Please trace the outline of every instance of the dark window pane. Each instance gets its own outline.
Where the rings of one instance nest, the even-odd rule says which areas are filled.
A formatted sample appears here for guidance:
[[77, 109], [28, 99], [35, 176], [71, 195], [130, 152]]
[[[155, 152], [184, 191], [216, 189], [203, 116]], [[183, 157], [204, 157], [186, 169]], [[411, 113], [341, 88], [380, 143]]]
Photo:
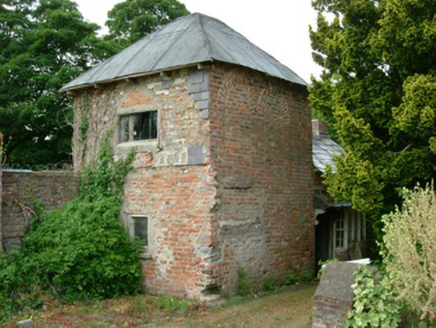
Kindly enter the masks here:
[[146, 112], [132, 115], [133, 123], [133, 140], [138, 140], [157, 139], [157, 111], [153, 111], [151, 112]]
[[146, 242], [147, 245], [148, 241], [148, 219], [145, 217], [135, 217], [134, 220], [134, 226], [135, 236], [138, 237]]
[[125, 142], [129, 141], [129, 115], [125, 115], [120, 117], [119, 136], [119, 141], [121, 142]]

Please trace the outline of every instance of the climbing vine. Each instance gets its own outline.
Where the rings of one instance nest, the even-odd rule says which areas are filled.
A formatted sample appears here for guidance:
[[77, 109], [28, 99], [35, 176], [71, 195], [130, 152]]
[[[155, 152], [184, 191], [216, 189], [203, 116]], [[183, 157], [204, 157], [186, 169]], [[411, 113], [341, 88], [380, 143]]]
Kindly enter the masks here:
[[86, 93], [82, 101], [84, 105], [80, 107], [81, 121], [81, 122], [79, 126], [79, 141], [83, 142], [86, 138], [88, 130], [89, 124], [90, 101], [90, 96]]

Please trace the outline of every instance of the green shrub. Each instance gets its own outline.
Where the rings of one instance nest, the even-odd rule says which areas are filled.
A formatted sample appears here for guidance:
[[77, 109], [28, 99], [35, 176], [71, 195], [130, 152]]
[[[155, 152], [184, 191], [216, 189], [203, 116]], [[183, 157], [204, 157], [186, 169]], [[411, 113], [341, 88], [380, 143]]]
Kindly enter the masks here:
[[397, 209], [394, 213], [384, 216], [383, 220], [385, 224], [384, 231], [384, 248], [382, 252], [384, 262], [391, 278], [394, 288], [398, 291], [399, 297], [414, 312], [420, 316], [422, 320], [436, 320], [436, 250], [435, 246], [436, 236], [436, 200], [434, 188], [424, 188], [417, 187], [414, 191], [404, 190], [403, 194], [404, 200], [401, 210]]
[[72, 300], [100, 299], [138, 293], [141, 282], [141, 273], [139, 259], [140, 248], [131, 241], [119, 217], [119, 204], [111, 197], [102, 197], [93, 201], [78, 199], [71, 201], [60, 209], [45, 214], [35, 222], [23, 241], [22, 253], [28, 258], [27, 264], [38, 277], [39, 283], [61, 297]]
[[369, 269], [365, 265], [360, 265], [358, 271], [355, 272], [356, 280], [352, 286], [354, 293], [353, 308], [348, 313], [348, 320], [345, 327], [359, 328], [376, 327], [387, 328], [396, 327], [401, 320], [400, 314], [401, 304], [395, 301], [395, 294], [390, 283], [387, 275], [382, 274], [377, 282], [375, 279], [375, 272]]
[[42, 304], [38, 294], [41, 290], [52, 293], [56, 297], [70, 301], [99, 299], [136, 294], [140, 290], [142, 278], [139, 257], [141, 251], [136, 242], [132, 242], [119, 217], [122, 191], [125, 176], [131, 168], [130, 164], [133, 158], [133, 153], [128, 156], [126, 160], [115, 162], [107, 139], [99, 153], [97, 162], [92, 164], [83, 171], [79, 197], [67, 203], [59, 209], [44, 214], [36, 204], [36, 216], [32, 219], [20, 249], [8, 254], [0, 254], [0, 322], [12, 314], [27, 307], [37, 307]]

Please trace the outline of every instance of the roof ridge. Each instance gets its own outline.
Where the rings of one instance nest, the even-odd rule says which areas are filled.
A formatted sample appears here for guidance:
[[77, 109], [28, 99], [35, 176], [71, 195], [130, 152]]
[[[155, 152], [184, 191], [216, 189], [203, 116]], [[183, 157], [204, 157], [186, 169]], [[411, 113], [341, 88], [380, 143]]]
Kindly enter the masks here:
[[207, 55], [212, 61], [214, 58], [212, 54], [212, 50], [211, 43], [204, 30], [204, 26], [203, 17], [209, 17], [202, 14], [196, 13], [198, 14], [193, 14], [197, 16], [200, 24], [200, 30], [201, 36], [205, 45]]

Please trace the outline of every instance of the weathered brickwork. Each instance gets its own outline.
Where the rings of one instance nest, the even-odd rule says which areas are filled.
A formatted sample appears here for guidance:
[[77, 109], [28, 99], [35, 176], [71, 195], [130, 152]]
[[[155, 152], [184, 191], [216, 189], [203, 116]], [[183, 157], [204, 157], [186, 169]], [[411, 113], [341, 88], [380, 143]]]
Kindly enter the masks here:
[[[303, 274], [313, 270], [312, 162], [311, 153], [311, 123], [306, 89], [245, 69], [237, 69], [218, 63], [209, 68], [200, 70], [193, 68], [139, 78], [132, 81], [122, 81], [76, 94], [74, 148], [74, 160], [76, 171], [94, 159], [108, 131], [113, 131], [111, 139], [117, 157], [124, 156], [135, 146], [134, 171], [127, 176], [122, 214], [127, 229], [131, 230], [134, 217], [140, 216], [148, 218], [148, 248], [143, 260], [146, 290], [153, 293], [164, 293], [199, 298], [219, 289], [231, 293], [235, 286], [237, 266], [242, 266], [253, 281], [253, 286], [260, 286], [268, 278], [284, 279], [293, 269]], [[119, 143], [119, 123], [121, 115], [158, 110], [158, 139]]]
[[312, 328], [343, 328], [347, 320], [347, 315], [348, 311], [352, 308], [353, 302], [351, 301], [346, 301], [332, 298], [328, 298], [320, 296], [316, 296], [314, 302], [314, 312], [318, 315], [313, 318]]
[[303, 274], [312, 272], [314, 239], [312, 208], [312, 172], [310, 111], [305, 88], [259, 74], [247, 69], [224, 66], [218, 66], [210, 71], [210, 87], [211, 153], [213, 165], [217, 172], [218, 189], [214, 211], [214, 243], [217, 249], [216, 269], [217, 283], [223, 290], [230, 291], [234, 288], [237, 277], [236, 268], [241, 266], [250, 278], [253, 286], [262, 288], [264, 281], [271, 278], [283, 280], [290, 272]]
[[[215, 185], [214, 173], [210, 164], [210, 139], [208, 113], [208, 71], [181, 70], [163, 78], [159, 75], [142, 78], [135, 82], [127, 81], [90, 91], [76, 97], [75, 162], [75, 166], [79, 171], [84, 164], [95, 159], [102, 140], [108, 131], [115, 131], [112, 140], [117, 156], [122, 156], [135, 147], [136, 157], [133, 164], [135, 171], [129, 174], [126, 181], [123, 211], [123, 218], [128, 230], [133, 215], [142, 215], [148, 217], [148, 252], [151, 258], [143, 260], [146, 289], [150, 292], [196, 297], [208, 284], [209, 279], [208, 270], [213, 269], [210, 258], [211, 238], [211, 210], [214, 205]], [[117, 139], [119, 116], [128, 113], [133, 113], [157, 109], [159, 118], [157, 140], [119, 143]], [[79, 129], [86, 113], [89, 121], [87, 138], [81, 141]], [[89, 103], [89, 111], [82, 109], [85, 103]]]
[[[125, 81], [103, 86], [96, 89], [88, 89], [75, 96], [75, 115], [73, 145], [73, 154], [75, 170], [79, 170], [86, 164], [96, 159], [101, 143], [106, 137], [108, 132], [112, 132], [111, 141], [114, 146], [117, 155], [127, 154], [134, 146], [138, 153], [137, 167], [148, 166], [143, 161], [151, 160], [154, 166], [183, 165], [188, 162], [188, 151], [194, 149], [200, 149], [203, 156], [203, 163], [208, 163], [208, 144], [203, 141], [207, 137], [208, 121], [205, 111], [203, 98], [207, 96], [207, 72], [195, 71], [185, 69], [176, 71], [171, 75], [164, 77], [157, 75]], [[158, 140], [154, 141], [118, 144], [118, 124], [120, 115], [147, 111], [158, 110], [159, 121], [158, 126]], [[188, 88], [194, 89], [188, 94]]]
[[72, 199], [77, 195], [79, 178], [73, 172], [59, 171], [25, 172], [4, 170], [3, 173], [2, 182], [3, 186], [2, 193], [2, 199], [1, 218], [2, 242], [5, 250], [8, 251], [19, 246], [25, 230], [33, 213], [32, 205], [29, 196], [33, 197], [37, 201], [47, 210], [51, 210]]

